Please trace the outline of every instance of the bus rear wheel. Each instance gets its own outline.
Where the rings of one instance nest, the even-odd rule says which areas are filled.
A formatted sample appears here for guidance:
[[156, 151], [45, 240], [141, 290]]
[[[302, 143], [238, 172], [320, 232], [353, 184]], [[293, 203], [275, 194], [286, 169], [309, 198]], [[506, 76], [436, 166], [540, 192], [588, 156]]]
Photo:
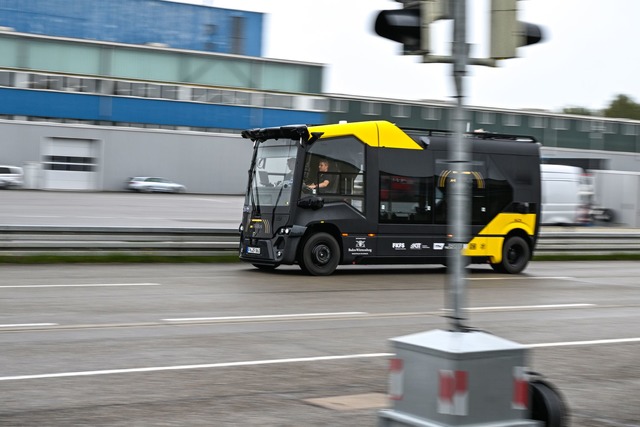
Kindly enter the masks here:
[[510, 236], [504, 241], [502, 252], [502, 259], [501, 263], [491, 264], [492, 267], [496, 272], [512, 274], [517, 274], [523, 271], [527, 265], [531, 257], [531, 251], [528, 244], [522, 237], [516, 236]]
[[321, 232], [311, 235], [306, 241], [302, 249], [301, 256], [299, 261], [301, 269], [308, 274], [316, 276], [323, 276], [332, 274], [337, 267], [340, 259], [340, 248], [335, 238], [327, 233]]

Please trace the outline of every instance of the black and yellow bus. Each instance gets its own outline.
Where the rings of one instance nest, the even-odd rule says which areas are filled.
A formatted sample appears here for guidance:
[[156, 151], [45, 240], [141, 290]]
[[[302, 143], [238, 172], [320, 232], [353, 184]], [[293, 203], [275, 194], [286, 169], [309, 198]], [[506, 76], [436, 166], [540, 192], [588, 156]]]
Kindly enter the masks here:
[[464, 245], [451, 243], [447, 236], [447, 185], [454, 177], [448, 159], [448, 148], [454, 135], [445, 131], [401, 129], [385, 120], [315, 126], [299, 125], [247, 130], [241, 134], [254, 142], [241, 227], [240, 258], [261, 269], [270, 270], [282, 265], [297, 264], [310, 275], [330, 275], [342, 264], [445, 264], [453, 250], [462, 250], [469, 262], [490, 264], [497, 272], [518, 273], [525, 268], [532, 256], [536, 244], [540, 213], [540, 145], [534, 138], [479, 132], [465, 134], [471, 148], [470, 168], [470, 240]]

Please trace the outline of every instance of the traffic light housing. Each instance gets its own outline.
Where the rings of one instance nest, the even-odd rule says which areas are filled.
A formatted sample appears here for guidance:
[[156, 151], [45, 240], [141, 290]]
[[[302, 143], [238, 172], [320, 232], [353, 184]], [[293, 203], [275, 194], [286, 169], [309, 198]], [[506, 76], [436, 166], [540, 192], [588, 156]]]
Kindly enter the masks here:
[[542, 30], [538, 25], [517, 21], [517, 0], [491, 0], [490, 49], [490, 57], [494, 59], [505, 59], [517, 57], [516, 49], [520, 47], [537, 43], [542, 40]]
[[376, 19], [374, 29], [377, 34], [383, 37], [403, 44], [403, 53], [406, 55], [417, 54], [428, 54], [430, 50], [429, 26], [433, 22], [440, 19], [447, 18], [449, 14], [449, 0], [428, 0], [410, 1], [396, 0], [404, 4], [403, 9], [388, 10], [380, 11]]

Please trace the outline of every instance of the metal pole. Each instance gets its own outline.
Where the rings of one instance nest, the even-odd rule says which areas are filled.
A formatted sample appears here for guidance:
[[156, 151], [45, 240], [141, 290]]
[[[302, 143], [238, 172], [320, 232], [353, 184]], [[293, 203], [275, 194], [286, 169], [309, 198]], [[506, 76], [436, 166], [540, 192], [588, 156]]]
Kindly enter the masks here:
[[448, 212], [449, 234], [449, 242], [453, 247], [450, 267], [448, 288], [450, 304], [452, 325], [454, 331], [465, 331], [463, 320], [467, 319], [463, 309], [466, 280], [465, 264], [462, 249], [468, 241], [470, 216], [469, 211], [469, 192], [470, 186], [469, 161], [470, 155], [464, 135], [465, 129], [465, 109], [463, 103], [464, 91], [463, 80], [465, 76], [468, 59], [468, 46], [466, 42], [466, 0], [452, 0], [454, 24], [453, 45], [452, 51], [453, 63], [453, 75], [456, 92], [456, 106], [453, 120], [454, 140], [449, 150], [449, 159], [452, 170], [452, 178], [447, 184], [447, 191], [450, 197], [451, 207]]

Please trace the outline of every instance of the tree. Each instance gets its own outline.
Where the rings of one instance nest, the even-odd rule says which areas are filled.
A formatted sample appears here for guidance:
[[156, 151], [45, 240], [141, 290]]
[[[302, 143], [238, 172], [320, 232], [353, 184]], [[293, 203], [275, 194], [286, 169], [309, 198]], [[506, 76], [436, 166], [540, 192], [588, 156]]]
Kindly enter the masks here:
[[594, 112], [584, 107], [580, 107], [574, 106], [576, 107], [567, 107], [563, 108], [562, 113], [567, 114], [577, 115], [590, 116], [594, 115]]
[[623, 118], [640, 120], [640, 104], [636, 103], [633, 99], [623, 94], [619, 94], [604, 111], [604, 116], [614, 118]]

